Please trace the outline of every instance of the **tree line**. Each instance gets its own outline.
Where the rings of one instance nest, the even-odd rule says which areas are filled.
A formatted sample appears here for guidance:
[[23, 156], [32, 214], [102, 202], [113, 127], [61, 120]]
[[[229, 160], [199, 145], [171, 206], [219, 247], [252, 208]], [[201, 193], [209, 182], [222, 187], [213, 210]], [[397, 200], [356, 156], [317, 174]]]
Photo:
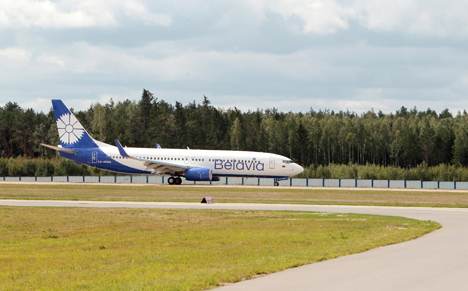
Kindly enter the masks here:
[[[433, 110], [420, 111], [403, 107], [394, 113], [385, 114], [371, 110], [361, 114], [349, 111], [315, 110], [311, 109], [307, 112], [282, 112], [275, 108], [251, 110], [244, 112], [236, 108], [223, 109], [212, 106], [210, 100], [205, 96], [201, 103], [192, 102], [185, 105], [176, 101], [174, 105], [156, 97], [149, 91], [144, 89], [140, 100], [117, 102], [111, 100], [105, 104], [94, 103], [88, 109], [73, 112], [94, 139], [112, 144], [116, 138], [125, 146], [142, 147], [155, 147], [156, 142], [165, 148], [175, 148], [241, 150], [271, 152], [286, 156], [306, 167], [326, 166], [332, 164], [345, 164], [389, 166], [411, 169], [424, 162], [428, 166], [444, 165], [468, 166], [468, 115], [466, 111], [460, 112], [454, 116], [446, 109], [439, 114]], [[56, 152], [38, 145], [44, 143], [56, 145], [60, 143], [52, 109], [47, 113], [37, 112], [33, 109], [24, 109], [14, 102], [7, 102], [0, 110], [0, 157], [7, 159], [19, 157], [32, 158], [56, 158]]]

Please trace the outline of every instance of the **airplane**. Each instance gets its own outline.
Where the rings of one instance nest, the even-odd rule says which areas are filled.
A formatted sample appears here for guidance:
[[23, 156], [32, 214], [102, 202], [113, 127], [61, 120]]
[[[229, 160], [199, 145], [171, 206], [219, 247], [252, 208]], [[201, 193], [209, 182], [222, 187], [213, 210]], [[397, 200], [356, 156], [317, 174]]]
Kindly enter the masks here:
[[55, 150], [64, 158], [68, 159], [78, 164], [82, 164], [112, 172], [131, 174], [148, 174], [168, 176], [168, 183], [178, 185], [182, 183], [181, 176], [190, 181], [220, 181], [220, 177], [273, 178], [275, 187], [279, 185], [278, 181], [285, 180], [304, 171], [303, 168], [288, 158], [277, 154], [260, 152], [246, 151], [208, 150], [174, 149], [161, 148], [158, 143], [155, 148], [145, 148], [123, 147], [118, 140], [115, 140], [116, 146], [97, 141], [90, 136], [77, 119], [70, 111], [61, 100], [53, 99], [52, 103], [61, 144], [57, 146], [42, 144], [41, 145]]

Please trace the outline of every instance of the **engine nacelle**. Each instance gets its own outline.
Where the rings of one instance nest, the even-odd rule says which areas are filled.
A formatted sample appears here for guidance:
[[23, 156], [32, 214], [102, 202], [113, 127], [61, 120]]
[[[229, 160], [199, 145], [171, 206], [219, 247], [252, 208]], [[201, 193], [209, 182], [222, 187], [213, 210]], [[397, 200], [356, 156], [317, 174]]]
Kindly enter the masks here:
[[185, 176], [186, 180], [195, 181], [211, 181], [212, 179], [212, 170], [209, 168], [190, 168], [185, 171]]

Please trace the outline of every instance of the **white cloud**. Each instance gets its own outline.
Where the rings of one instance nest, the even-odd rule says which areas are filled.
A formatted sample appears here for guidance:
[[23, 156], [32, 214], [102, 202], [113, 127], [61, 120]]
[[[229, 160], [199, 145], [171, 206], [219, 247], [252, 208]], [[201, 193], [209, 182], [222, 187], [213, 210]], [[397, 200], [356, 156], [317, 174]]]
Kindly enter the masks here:
[[134, 90], [123, 94], [119, 94], [105, 93], [99, 95], [99, 100], [84, 100], [91, 104], [97, 102], [97, 101], [102, 105], [109, 103], [111, 99], [115, 102], [114, 103], [122, 102], [128, 99], [132, 101], [137, 99], [141, 96], [142, 92], [142, 90], [140, 91]]
[[2, 8], [0, 24], [4, 26], [17, 27], [28, 27], [35, 26], [47, 28], [54, 27], [81, 27], [104, 26], [114, 25], [115, 21], [113, 15], [108, 11], [97, 1], [68, 1], [64, 0], [55, 2], [48, 0], [43, 1], [33, 0], [0, 0], [0, 5]]
[[354, 4], [354, 8], [356, 12], [356, 16], [362, 25], [371, 30], [393, 31], [397, 30], [415, 34], [434, 35], [442, 36], [447, 35], [466, 34], [468, 31], [468, 2], [463, 0], [446, 1], [430, 0], [404, 0], [384, 1], [356, 0]]
[[243, 111], [251, 111], [270, 109], [274, 107], [284, 112], [292, 111], [295, 112], [307, 112], [312, 108], [316, 111], [328, 109], [333, 110], [337, 112], [341, 110], [362, 113], [374, 108], [376, 111], [381, 110], [385, 112], [392, 112], [401, 107], [401, 103], [397, 100], [377, 100], [349, 99], [334, 99], [318, 97], [319, 98], [301, 98], [297, 96], [288, 96], [272, 95], [264, 96], [232, 95], [226, 95], [212, 99], [213, 105], [227, 109], [235, 107]]
[[38, 61], [45, 63], [46, 66], [56, 66], [60, 68], [62, 68], [65, 66], [65, 62], [63, 61], [61, 57], [45, 54], [38, 57]]
[[263, 23], [267, 20], [266, 13], [265, 4], [262, 0], [256, 1], [245, 0], [235, 1], [237, 2], [224, 1], [216, 2], [217, 5], [220, 5], [218, 14], [220, 14], [215, 24], [215, 28], [226, 29], [232, 29], [240, 27], [250, 29]]
[[268, 9], [282, 16], [286, 21], [290, 21], [296, 18], [300, 19], [303, 23], [302, 30], [305, 33], [330, 34], [342, 29], [348, 29], [348, 18], [353, 15], [353, 10], [349, 7], [339, 4], [332, 0], [328, 1], [316, 0], [298, 0], [294, 1], [286, 0], [276, 0], [278, 1], [268, 2]]
[[452, 91], [462, 95], [465, 96], [468, 94], [468, 74], [463, 74], [460, 76], [451, 84], [450, 88]]
[[140, 2], [136, 0], [124, 0], [122, 4], [124, 12], [128, 15], [132, 17], [142, 19], [145, 24], [155, 24], [165, 26], [169, 26], [172, 21], [171, 16], [167, 14], [151, 13], [148, 10], [145, 5]]
[[[20, 48], [0, 50], [0, 61], [11, 69], [0, 72], [3, 78], [9, 77], [11, 81], [0, 83], [4, 86], [14, 86], [12, 79], [16, 78], [21, 83], [26, 77], [29, 83], [46, 82], [59, 78], [70, 83], [92, 81], [99, 86], [112, 86], [119, 83], [134, 84], [137, 90], [155, 83], [165, 84], [175, 86], [199, 84], [197, 91], [202, 86], [220, 94], [223, 84], [239, 84], [235, 87], [222, 89], [226, 91], [236, 90], [230, 94], [249, 94], [256, 92], [263, 95], [292, 93], [298, 96], [328, 96], [336, 98], [344, 94], [351, 98], [370, 99], [380, 96], [382, 92], [388, 88], [405, 88], [410, 91], [419, 88], [433, 88], [448, 87], [464, 70], [466, 53], [460, 52], [454, 54], [451, 50], [428, 48], [385, 48], [362, 45], [348, 46], [341, 48], [318, 48], [283, 54], [268, 52], [197, 51], [182, 48], [177, 42], [167, 43], [157, 42], [135, 48], [92, 45], [84, 41], [56, 47], [40, 47], [30, 52]], [[424, 98], [438, 98], [432, 93]]]
[[28, 51], [22, 48], [15, 47], [13, 48], [6, 48], [2, 50], [0, 50], [0, 58], [9, 59], [9, 60], [18, 61], [28, 61], [31, 57], [31, 52]]
[[378, 101], [375, 99], [380, 99], [382, 94], [382, 88], [361, 88], [363, 89], [358, 89], [357, 95], [357, 99], [362, 100], [369, 100]]
[[386, 1], [364, 0], [350, 0], [346, 1], [332, 0], [275, 0], [271, 1], [253, 1], [257, 4], [262, 3], [264, 12], [272, 12], [281, 16], [287, 25], [294, 27], [306, 34], [333, 34], [340, 30], [349, 30], [349, 20], [355, 20], [368, 29], [379, 31], [402, 31], [406, 33], [441, 36], [463, 34], [468, 34], [468, 2], [464, 0], [445, 1], [433, 0], [402, 0]]
[[34, 99], [29, 99], [29, 100], [19, 105], [24, 109], [29, 109], [31, 108], [38, 112], [43, 112], [47, 114], [48, 113], [50, 108], [51, 108], [51, 101], [52, 100], [38, 97]]
[[122, 0], [118, 1], [106, 0], [60, 0], [56, 1], [46, 0], [0, 0], [0, 26], [19, 28], [20, 27], [65, 28], [96, 27], [105, 27], [118, 25], [118, 17], [121, 12], [130, 17], [146, 24], [152, 24], [165, 26], [169, 26], [172, 20], [170, 15], [159, 13], [151, 13], [144, 4], [137, 0]]
[[[468, 27], [468, 4], [455, 0], [450, 4], [438, 1], [398, 0], [390, 2], [363, 0], [298, 1], [270, 0], [227, 2], [210, 0], [173, 2], [134, 0], [71, 0], [19, 1], [0, 0], [0, 27], [2, 34], [0, 53], [0, 102], [33, 98], [74, 98], [75, 108], [85, 109], [97, 101], [105, 103], [112, 97], [117, 101], [140, 99], [142, 87], [168, 102], [201, 100], [205, 93], [216, 106], [252, 109], [277, 107], [281, 110], [308, 111], [309, 107], [364, 111], [372, 108], [391, 111], [402, 106], [439, 109], [433, 106], [456, 108], [456, 102], [468, 93], [466, 34]], [[107, 26], [107, 29], [78, 29], [91, 26]], [[155, 24], [166, 27], [153, 30]], [[413, 39], [406, 34], [420, 34]], [[65, 31], [57, 28], [76, 27]], [[367, 34], [364, 29], [374, 31]]]
[[333, 34], [341, 30], [349, 30], [349, 21], [356, 21], [368, 29], [378, 31], [401, 31], [405, 33], [444, 36], [468, 33], [468, 1], [464, 0], [443, 1], [435, 0], [402, 0], [386, 1], [364, 0], [267, 0], [227, 2], [207, 1], [201, 3], [191, 0], [167, 3], [163, 1], [124, 0], [0, 0], [0, 26], [9, 27], [75, 28], [82, 27], [106, 27], [124, 24], [123, 16], [147, 25], [171, 26], [175, 15], [185, 20], [194, 20], [198, 23], [208, 23], [214, 19], [214, 26], [221, 29], [248, 28], [256, 27], [263, 23], [267, 23], [279, 15], [285, 25], [305, 34]]

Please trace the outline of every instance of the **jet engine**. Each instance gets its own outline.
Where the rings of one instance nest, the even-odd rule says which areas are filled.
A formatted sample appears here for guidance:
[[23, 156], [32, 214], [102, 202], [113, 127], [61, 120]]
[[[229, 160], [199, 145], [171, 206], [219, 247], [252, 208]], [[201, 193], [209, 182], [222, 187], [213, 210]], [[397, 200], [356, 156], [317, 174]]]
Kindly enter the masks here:
[[211, 181], [212, 179], [212, 170], [209, 168], [190, 168], [185, 171], [185, 176], [186, 180], [195, 181]]

